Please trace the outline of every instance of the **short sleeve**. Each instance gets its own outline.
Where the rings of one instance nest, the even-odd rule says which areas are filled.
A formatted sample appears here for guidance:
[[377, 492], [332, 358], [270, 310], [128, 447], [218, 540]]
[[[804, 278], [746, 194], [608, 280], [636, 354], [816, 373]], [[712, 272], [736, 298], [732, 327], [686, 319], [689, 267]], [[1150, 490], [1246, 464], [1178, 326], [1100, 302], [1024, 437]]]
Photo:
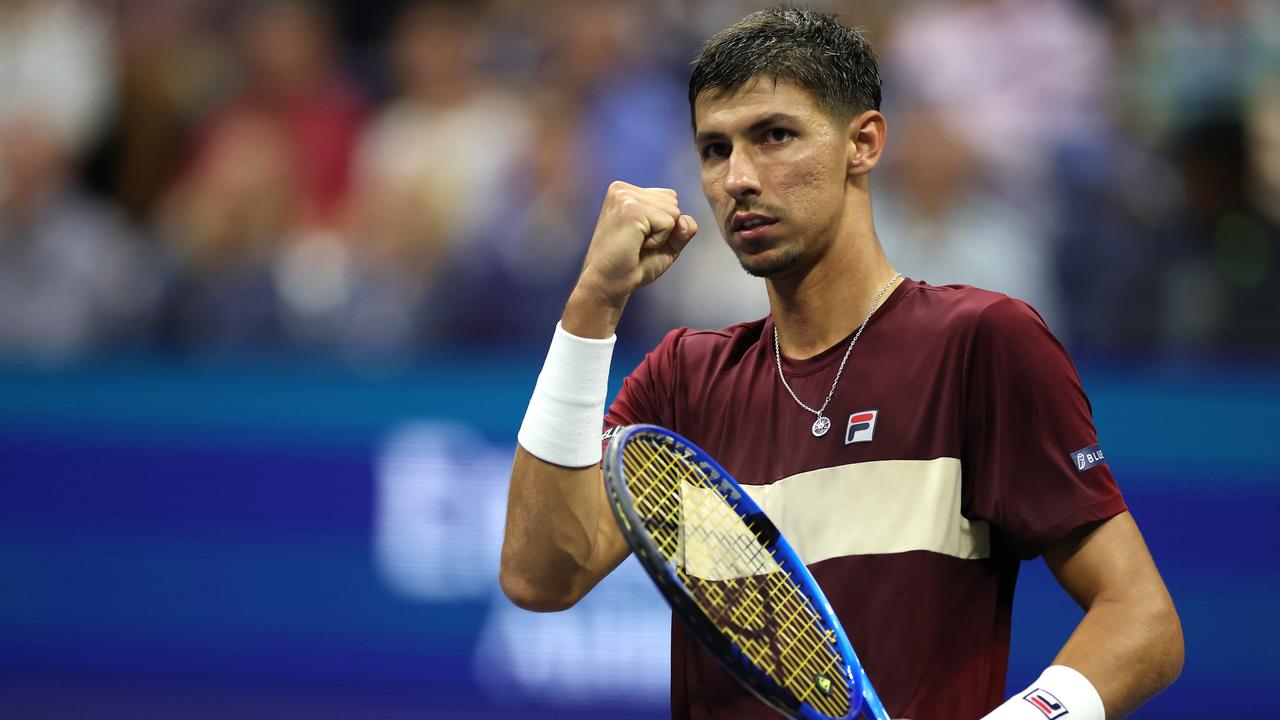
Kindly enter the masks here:
[[676, 355], [679, 342], [688, 329], [681, 328], [670, 332], [663, 339], [624, 380], [621, 388], [604, 417], [602, 443], [607, 446], [614, 430], [628, 425], [645, 423], [674, 428], [672, 388], [676, 386], [677, 372]]
[[1127, 509], [1098, 442], [1089, 404], [1072, 361], [1037, 313], [1022, 301], [1004, 298], [985, 308], [976, 321], [966, 373], [963, 452], [965, 512], [972, 519], [986, 520], [999, 528], [1001, 538], [1015, 555], [1033, 558], [1083, 524], [1106, 519]]

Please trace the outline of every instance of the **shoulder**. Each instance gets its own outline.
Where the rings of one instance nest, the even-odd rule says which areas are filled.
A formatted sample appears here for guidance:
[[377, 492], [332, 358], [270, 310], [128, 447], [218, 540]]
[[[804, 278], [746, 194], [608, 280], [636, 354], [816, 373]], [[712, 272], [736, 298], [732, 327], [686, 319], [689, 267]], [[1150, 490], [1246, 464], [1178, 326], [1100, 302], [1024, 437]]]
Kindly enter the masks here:
[[971, 378], [988, 378], [992, 387], [1013, 387], [1037, 390], [1056, 386], [1065, 381], [1075, 386], [1079, 384], [1074, 366], [1065, 348], [1036, 310], [1024, 301], [1004, 294], [967, 286], [924, 286], [923, 293], [930, 297], [921, 303], [928, 306], [936, 318], [945, 317], [948, 326], [940, 332], [956, 351], [956, 360]]
[[1014, 333], [1034, 329], [1047, 332], [1047, 326], [1037, 311], [1024, 301], [1005, 294], [968, 285], [946, 285], [936, 286], [921, 282], [915, 284], [905, 302], [911, 309], [912, 321], [949, 334], [959, 334], [973, 338]]
[[680, 327], [670, 331], [645, 357], [642, 366], [648, 375], [655, 378], [664, 377], [668, 378], [683, 377], [687, 379], [715, 376], [740, 364], [763, 341], [766, 323], [764, 318], [712, 330], [708, 330]]
[[668, 333], [655, 349], [655, 353], [665, 353], [682, 362], [701, 362], [713, 359], [721, 359], [739, 354], [747, 349], [755, 346], [763, 340], [766, 318], [761, 318], [728, 326], [720, 329], [708, 330], [685, 327], [676, 328]]

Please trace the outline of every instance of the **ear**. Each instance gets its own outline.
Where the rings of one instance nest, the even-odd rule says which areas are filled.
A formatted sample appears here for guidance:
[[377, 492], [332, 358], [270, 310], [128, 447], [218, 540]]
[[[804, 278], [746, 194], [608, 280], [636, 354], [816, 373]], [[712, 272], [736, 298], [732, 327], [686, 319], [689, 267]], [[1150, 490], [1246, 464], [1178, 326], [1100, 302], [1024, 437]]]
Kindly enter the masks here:
[[848, 173], [851, 177], [865, 175], [877, 166], [886, 143], [887, 126], [885, 117], [877, 110], [868, 110], [852, 118], [846, 128], [848, 143]]

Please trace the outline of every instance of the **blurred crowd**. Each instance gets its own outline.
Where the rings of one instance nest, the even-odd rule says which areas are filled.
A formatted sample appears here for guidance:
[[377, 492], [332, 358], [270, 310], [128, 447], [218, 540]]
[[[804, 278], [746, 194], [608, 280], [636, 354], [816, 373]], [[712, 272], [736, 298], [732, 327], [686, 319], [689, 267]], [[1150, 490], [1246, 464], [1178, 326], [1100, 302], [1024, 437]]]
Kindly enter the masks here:
[[[641, 336], [675, 325], [718, 326], [767, 312], [759, 282], [738, 270], [701, 198], [686, 97], [688, 64], [706, 37], [761, 4], [735, 0], [406, 2], [273, 0], [0, 0], [0, 356], [50, 362], [115, 351], [194, 353], [316, 353], [351, 359], [407, 358], [443, 347], [478, 344], [507, 347], [544, 344], [579, 266], [608, 182], [674, 187], [705, 230], [657, 290], [636, 297], [625, 321]], [[1280, 4], [1272, 0], [853, 0], [811, 3], [866, 29], [881, 58], [891, 145], [873, 180], [878, 232], [899, 270], [919, 280], [976, 284], [1027, 299], [1073, 349], [1109, 353], [1273, 353], [1280, 349]]]

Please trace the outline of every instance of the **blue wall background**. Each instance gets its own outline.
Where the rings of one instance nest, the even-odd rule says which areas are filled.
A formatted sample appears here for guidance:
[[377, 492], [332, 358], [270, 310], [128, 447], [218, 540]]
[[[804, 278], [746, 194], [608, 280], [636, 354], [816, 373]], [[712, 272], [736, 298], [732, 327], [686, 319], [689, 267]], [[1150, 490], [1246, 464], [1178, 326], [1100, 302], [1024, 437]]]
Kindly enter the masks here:
[[[539, 363], [532, 358], [443, 356], [391, 377], [364, 376], [335, 366], [298, 363], [186, 364], [136, 358], [56, 370], [0, 370], [0, 718], [194, 718], [663, 717], [666, 713], [666, 611], [646, 580], [630, 567], [567, 616], [535, 616], [512, 609], [495, 588], [505, 465]], [[1280, 671], [1280, 566], [1272, 527], [1280, 518], [1280, 379], [1272, 369], [1219, 364], [1141, 368], [1086, 364], [1081, 369], [1104, 447], [1183, 616], [1189, 656], [1181, 681], [1137, 714], [1142, 718], [1272, 717], [1254, 698]], [[1049, 661], [1080, 615], [1038, 561], [1025, 566], [1016, 606], [1010, 686], [1023, 687]], [[614, 367], [630, 368], [637, 356], [622, 356]]]

